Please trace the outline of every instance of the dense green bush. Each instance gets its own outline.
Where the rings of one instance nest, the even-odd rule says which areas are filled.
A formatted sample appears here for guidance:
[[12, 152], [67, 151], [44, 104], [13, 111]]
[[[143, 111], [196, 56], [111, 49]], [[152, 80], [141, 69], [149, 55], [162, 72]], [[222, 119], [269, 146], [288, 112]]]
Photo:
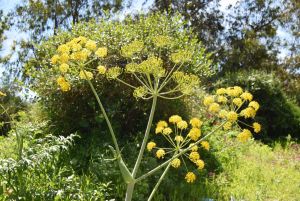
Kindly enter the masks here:
[[[201, 76], [208, 76], [212, 74], [211, 63], [203, 45], [199, 42], [191, 31], [185, 28], [185, 22], [178, 16], [171, 18], [163, 14], [152, 14], [134, 19], [130, 16], [120, 22], [107, 19], [103, 19], [99, 22], [82, 23], [77, 25], [69, 32], [62, 31], [55, 36], [50, 38], [38, 47], [36, 58], [31, 59], [26, 65], [24, 69], [25, 73], [29, 78], [32, 84], [32, 88], [38, 95], [45, 109], [48, 113], [52, 122], [59, 133], [67, 134], [79, 130], [88, 133], [92, 132], [92, 129], [101, 126], [102, 119], [99, 111], [95, 115], [94, 110], [98, 111], [95, 100], [86, 82], [76, 79], [72, 79], [72, 90], [66, 94], [59, 91], [56, 82], [59, 72], [54, 66], [50, 64], [50, 59], [55, 53], [57, 46], [66, 42], [75, 37], [84, 36], [97, 42], [98, 45], [107, 47], [109, 56], [102, 62], [108, 67], [119, 66], [123, 68], [126, 64], [126, 60], [120, 55], [121, 47], [135, 40], [140, 40], [144, 42], [144, 55], [151, 55], [151, 51], [158, 52], [165, 61], [171, 68], [171, 62], [168, 62], [169, 54], [181, 49], [187, 49], [193, 53], [191, 64], [185, 67], [184, 71], [190, 71]], [[122, 136], [129, 136], [144, 128], [146, 119], [149, 108], [149, 104], [144, 101], [136, 101], [132, 96], [132, 91], [125, 87], [117, 83], [108, 81], [105, 78], [97, 77], [97, 80], [93, 82], [103, 101], [111, 117], [115, 123], [114, 127], [118, 130], [122, 130]], [[173, 106], [166, 108], [162, 100], [156, 113], [169, 115], [175, 111], [183, 113], [184, 108], [177, 107], [179, 101], [172, 101]], [[172, 45], [168, 48], [160, 49], [154, 46], [153, 43], [157, 36], [162, 36], [171, 38]], [[131, 82], [134, 80], [129, 77], [127, 81]], [[97, 66], [96, 62], [90, 66]]]
[[278, 138], [286, 136], [290, 134], [294, 138], [300, 138], [300, 107], [287, 97], [283, 90], [282, 84], [276, 77], [273, 73], [269, 73], [260, 71], [255, 71], [251, 72], [245, 71], [246, 72], [229, 73], [219, 79], [214, 85], [211, 89], [212, 91], [214, 87], [227, 86], [238, 85], [249, 90], [254, 95], [261, 106], [256, 117], [258, 121], [262, 123], [263, 127], [263, 131], [261, 136], [259, 137], [267, 141], [271, 139]]
[[[0, 140], [1, 145], [0, 148], [5, 154], [1, 154], [0, 163], [0, 200], [71, 200], [104, 200], [105, 196], [109, 196], [109, 183], [101, 183], [95, 175], [87, 173], [77, 174], [73, 168], [71, 161], [70, 152], [77, 135], [71, 135], [68, 137], [58, 137], [48, 134], [44, 134], [42, 138], [35, 138], [35, 134], [45, 129], [46, 123], [32, 124], [23, 122], [17, 122], [17, 127], [11, 131], [9, 136]], [[22, 136], [24, 144], [21, 158], [16, 156], [17, 149], [14, 149], [14, 143], [9, 146], [4, 145], [14, 140], [14, 130], [17, 130], [19, 135]]]

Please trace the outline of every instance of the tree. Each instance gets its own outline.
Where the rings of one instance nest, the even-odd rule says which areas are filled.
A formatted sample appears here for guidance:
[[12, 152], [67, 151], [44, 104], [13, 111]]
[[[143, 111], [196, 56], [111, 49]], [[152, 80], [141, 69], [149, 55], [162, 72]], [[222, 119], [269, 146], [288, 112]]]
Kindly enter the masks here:
[[192, 0], [188, 1], [184, 0], [155, 0], [152, 6], [152, 11], [156, 11], [158, 10], [166, 12], [169, 15], [173, 15], [177, 12], [183, 16], [183, 19], [187, 21], [187, 26], [188, 26], [194, 29], [194, 31], [198, 37], [206, 46], [208, 50], [217, 50], [220, 42], [219, 35], [224, 28], [222, 24], [222, 18], [223, 20], [222, 14], [219, 9], [219, 0]]
[[16, 31], [25, 33], [28, 39], [15, 42], [11, 56], [2, 61], [3, 65], [6, 66], [7, 72], [6, 76], [10, 76], [13, 81], [17, 77], [21, 78], [22, 74], [20, 70], [25, 62], [31, 57], [36, 55], [36, 45], [40, 43], [44, 39], [56, 34], [59, 29], [71, 29], [72, 25], [76, 24], [80, 21], [88, 21], [92, 19], [98, 20], [97, 19], [102, 16], [115, 13], [124, 8], [125, 4], [122, 0], [105, 0], [101, 1], [95, 0], [25, 0], [16, 6], [12, 11], [8, 13], [9, 22]]

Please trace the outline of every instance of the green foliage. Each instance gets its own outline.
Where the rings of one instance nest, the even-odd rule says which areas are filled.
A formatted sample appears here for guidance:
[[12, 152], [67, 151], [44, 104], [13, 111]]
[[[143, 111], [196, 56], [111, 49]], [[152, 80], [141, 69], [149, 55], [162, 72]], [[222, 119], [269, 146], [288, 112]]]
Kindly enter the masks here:
[[262, 134], [261, 138], [267, 141], [271, 139], [287, 136], [289, 134], [295, 138], [300, 138], [300, 108], [292, 101], [286, 96], [284, 92], [280, 81], [276, 77], [273, 73], [267, 73], [259, 71], [251, 71], [253, 72], [248, 72], [228, 73], [222, 78], [214, 85], [215, 87], [226, 86], [238, 85], [249, 90], [254, 95], [261, 106], [257, 114], [257, 120], [262, 123]]
[[27, 105], [22, 99], [15, 94], [15, 92], [11, 92], [5, 87], [0, 90], [6, 94], [6, 96], [0, 96], [0, 100], [2, 105], [6, 110], [5, 111], [7, 112], [4, 112], [3, 108], [0, 108], [1, 111], [0, 116], [0, 136], [7, 135], [10, 130], [12, 126], [11, 123], [11, 118], [7, 115], [16, 115], [18, 111], [20, 111], [26, 109]]
[[299, 153], [299, 145], [290, 146], [283, 148], [279, 145], [273, 150], [269, 147], [253, 141], [248, 143], [238, 146], [240, 147], [228, 146], [217, 154], [220, 156], [220, 161], [223, 165], [223, 172], [213, 180], [214, 185], [218, 186], [219, 190], [218, 194], [215, 198], [217, 199], [228, 200], [232, 197], [238, 200], [289, 200], [294, 201], [299, 200], [300, 196], [299, 192], [300, 178], [298, 173], [300, 166], [299, 160], [297, 160], [297, 156]]
[[[69, 153], [71, 147], [73, 146], [76, 135], [71, 135], [67, 138], [44, 134], [45, 138], [34, 138], [35, 136], [30, 134], [40, 132], [41, 128], [43, 131], [46, 124], [39, 124], [23, 125], [20, 121], [17, 129], [19, 135], [23, 136], [24, 146], [21, 159], [14, 159], [12, 147], [4, 152], [7, 154], [1, 156], [0, 165], [0, 173], [1, 182], [0, 199], [3, 200], [62, 200], [104, 200], [104, 190], [109, 190], [109, 183], [106, 184], [95, 181], [95, 175], [89, 174], [84, 174], [78, 175], [74, 170], [70, 162], [71, 160]], [[13, 131], [10, 136], [0, 142], [7, 141], [13, 138]], [[5, 148], [1, 143], [1, 149]]]
[[[196, 73], [202, 76], [208, 76], [212, 74], [210, 67], [211, 61], [206, 53], [204, 48], [198, 40], [193, 36], [191, 31], [184, 28], [185, 24], [179, 16], [170, 19], [162, 14], [155, 14], [147, 16], [142, 16], [138, 19], [127, 18], [122, 22], [102, 20], [98, 23], [92, 22], [79, 24], [73, 27], [72, 32], [62, 32], [42, 44], [38, 49], [38, 54], [28, 62], [25, 68], [25, 72], [30, 78], [32, 82], [34, 91], [37, 92], [45, 109], [58, 130], [63, 133], [67, 134], [78, 130], [87, 131], [96, 127], [103, 122], [103, 119], [98, 111], [95, 115], [93, 111], [98, 110], [94, 99], [88, 87], [86, 82], [74, 78], [71, 83], [73, 89], [68, 93], [61, 93], [55, 83], [59, 74], [49, 62], [59, 44], [62, 44], [78, 36], [85, 36], [90, 39], [95, 40], [99, 46], [107, 46], [109, 56], [105, 59], [104, 64], [108, 67], [119, 66], [125, 68], [126, 60], [120, 55], [121, 47], [131, 42], [137, 40], [143, 41], [145, 47], [142, 55], [149, 55], [153, 51], [162, 55], [162, 59], [166, 61], [169, 69], [171, 64], [168, 60], [169, 53], [179, 49], [188, 49], [193, 51], [192, 62], [183, 70]], [[131, 97], [131, 92], [125, 87], [97, 76], [97, 81], [93, 82], [104, 104], [115, 123], [118, 130], [123, 130], [122, 135], [135, 134], [141, 127], [145, 114], [149, 108], [149, 104], [141, 101], [137, 101]], [[172, 38], [172, 45], [167, 48], [156, 48], [153, 44], [153, 39], [159, 35]], [[157, 113], [159, 113], [166, 108], [160, 108]], [[130, 82], [134, 80], [129, 77], [127, 81]], [[112, 90], [118, 87], [118, 91]], [[173, 101], [175, 105], [178, 102]], [[91, 65], [98, 65], [94, 63]]]

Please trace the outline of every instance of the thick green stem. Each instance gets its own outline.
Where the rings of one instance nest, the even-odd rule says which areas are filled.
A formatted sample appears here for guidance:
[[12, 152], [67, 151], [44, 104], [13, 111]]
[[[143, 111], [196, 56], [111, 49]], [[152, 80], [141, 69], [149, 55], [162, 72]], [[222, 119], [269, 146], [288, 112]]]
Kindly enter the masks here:
[[157, 183], [153, 189], [148, 199], [148, 201], [151, 201], [154, 195], [162, 181], [167, 173], [170, 167], [171, 163], [172, 162], [170, 162], [159, 179]]
[[[116, 137], [113, 130], [112, 126], [108, 117], [100, 99], [93, 85], [89, 79], [87, 79], [89, 85], [96, 99], [98, 104], [105, 119], [109, 129], [114, 145], [115, 148], [118, 155], [120, 155], [120, 149], [118, 145]], [[88, 76], [86, 74], [82, 67], [81, 68], [83, 71], [86, 77]]]
[[146, 146], [148, 140], [151, 127], [154, 115], [155, 110], [156, 108], [157, 98], [157, 94], [154, 94], [153, 96], [153, 100], [151, 109], [148, 121], [147, 126], [144, 137], [140, 150], [139, 154], [134, 167], [132, 174], [133, 177], [135, 177], [141, 162]]
[[130, 183], [127, 185], [126, 198], [125, 196], [125, 201], [131, 201], [132, 200], [133, 192], [135, 184], [136, 183]]
[[[160, 165], [153, 169], [147, 173], [136, 179], [136, 182], [140, 181], [153, 174], [162, 168], [168, 165], [173, 159], [177, 158], [182, 155], [191, 150], [192, 148], [193, 147], [189, 147], [182, 150], [177, 154], [175, 155], [171, 158]], [[196, 142], [195, 141], [194, 145], [198, 145], [200, 143], [205, 139], [214, 133], [223, 126], [226, 122], [225, 120], [222, 124], [215, 129], [213, 130], [202, 138]]]

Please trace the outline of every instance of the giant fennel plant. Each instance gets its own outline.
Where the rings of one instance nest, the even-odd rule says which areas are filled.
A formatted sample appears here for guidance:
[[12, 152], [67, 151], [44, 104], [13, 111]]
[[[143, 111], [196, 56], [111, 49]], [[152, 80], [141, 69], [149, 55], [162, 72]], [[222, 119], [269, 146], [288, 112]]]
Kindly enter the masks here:
[[[258, 133], [261, 129], [260, 123], [255, 122], [251, 125], [242, 122], [241, 119], [250, 119], [254, 118], [259, 107], [258, 103], [252, 100], [253, 96], [248, 92], [237, 86], [218, 89], [214, 95], [206, 96], [202, 103], [213, 118], [218, 118], [218, 125], [207, 132], [202, 133], [202, 120], [196, 116], [187, 121], [183, 120], [179, 115], [172, 115], [167, 121], [161, 120], [156, 124], [156, 128], [152, 131], [153, 120], [158, 98], [170, 100], [178, 99], [186, 95], [191, 95], [199, 85], [200, 81], [196, 75], [187, 73], [185, 68], [192, 61], [193, 49], [179, 49], [175, 52], [168, 52], [168, 46], [172, 46], [172, 37], [160, 35], [152, 39], [153, 47], [158, 49], [157, 53], [146, 50], [143, 41], [137, 40], [132, 41], [120, 48], [120, 54], [126, 62], [123, 67], [107, 65], [105, 58], [109, 58], [109, 48], [83, 36], [76, 37], [57, 47], [56, 54], [50, 59], [54, 69], [59, 72], [60, 76], [56, 78], [57, 84], [61, 91], [67, 93], [72, 90], [72, 81], [82, 79], [87, 81], [94, 95], [106, 121], [114, 146], [110, 147], [118, 164], [124, 180], [127, 185], [125, 200], [128, 201], [132, 200], [135, 185], [164, 168], [162, 175], [153, 189], [148, 199], [150, 201], [170, 168], [178, 168], [182, 166], [187, 172], [185, 177], [186, 183], [192, 183], [196, 180], [197, 172], [202, 170], [205, 164], [200, 155], [199, 151], [207, 151], [211, 148], [207, 139], [219, 129], [229, 130], [234, 126], [244, 125], [250, 127], [242, 129], [237, 136], [238, 140], [244, 142], [251, 138], [253, 132]], [[98, 76], [104, 76], [109, 80], [120, 82], [133, 90], [133, 97], [147, 101], [152, 99], [152, 104], [148, 121], [138, 155], [132, 170], [125, 164], [113, 127], [99, 96], [94, 86], [93, 81], [97, 82]], [[146, 150], [153, 152], [158, 159], [164, 161], [153, 169], [141, 175], [137, 175]], [[154, 138], [164, 138], [170, 147], [160, 147]], [[126, 74], [135, 80], [131, 83], [123, 78]], [[187, 163], [191, 163], [194, 169], [188, 169]]]

